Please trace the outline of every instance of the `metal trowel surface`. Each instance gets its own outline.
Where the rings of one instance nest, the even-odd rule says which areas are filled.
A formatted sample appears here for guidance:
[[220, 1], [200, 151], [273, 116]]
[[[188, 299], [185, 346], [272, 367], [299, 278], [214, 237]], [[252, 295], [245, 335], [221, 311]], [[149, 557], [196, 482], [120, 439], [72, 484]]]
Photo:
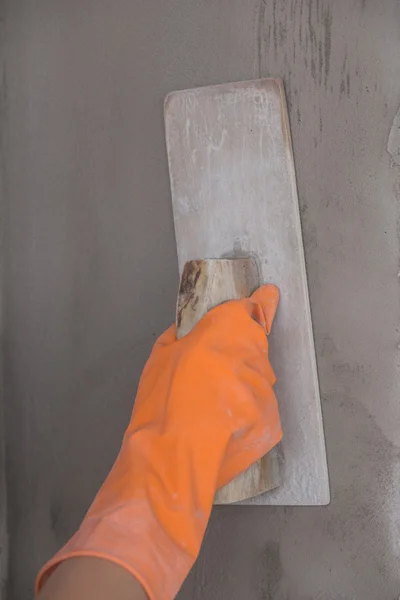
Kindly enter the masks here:
[[188, 260], [233, 257], [258, 257], [260, 283], [274, 282], [280, 289], [281, 299], [270, 340], [270, 358], [277, 377], [275, 389], [278, 400], [284, 438], [278, 448], [280, 485], [263, 494], [241, 500], [245, 503], [279, 505], [323, 505], [329, 502], [329, 484], [318, 381], [292, 147], [283, 85], [280, 79], [264, 79], [174, 92], [168, 95], [165, 104], [166, 136], [178, 257], [180, 273]]

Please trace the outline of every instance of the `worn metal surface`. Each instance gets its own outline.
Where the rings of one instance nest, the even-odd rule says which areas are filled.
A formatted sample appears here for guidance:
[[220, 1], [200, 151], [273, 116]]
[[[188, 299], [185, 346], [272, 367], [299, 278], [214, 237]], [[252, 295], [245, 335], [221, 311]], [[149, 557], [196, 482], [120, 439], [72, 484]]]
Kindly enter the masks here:
[[215, 509], [199, 560], [179, 598], [184, 599], [361, 600], [393, 600], [400, 595], [399, 546], [400, 513], [399, 296], [399, 234], [400, 170], [387, 150], [390, 132], [400, 104], [400, 3], [396, 0], [232, 0], [108, 1], [14, 0], [8, 4], [7, 39], [7, 258], [6, 380], [11, 549], [10, 599], [30, 599], [35, 570], [74, 530], [114, 458], [129, 413], [138, 377], [155, 335], [173, 321], [178, 280], [162, 120], [162, 101], [167, 91], [262, 76], [283, 76], [288, 95], [331, 479], [332, 502], [328, 508], [226, 507]]
[[170, 174], [172, 201], [179, 267], [192, 258], [253, 255], [258, 258], [261, 281], [274, 283], [281, 289], [279, 307], [270, 339], [271, 360], [278, 380], [275, 387], [282, 424], [283, 436], [280, 447], [282, 482], [276, 489], [253, 499], [248, 499], [248, 503], [275, 505], [325, 505], [329, 503], [329, 484], [308, 290], [290, 131], [282, 80], [268, 78], [236, 83], [229, 83], [170, 93], [165, 102], [166, 137]]

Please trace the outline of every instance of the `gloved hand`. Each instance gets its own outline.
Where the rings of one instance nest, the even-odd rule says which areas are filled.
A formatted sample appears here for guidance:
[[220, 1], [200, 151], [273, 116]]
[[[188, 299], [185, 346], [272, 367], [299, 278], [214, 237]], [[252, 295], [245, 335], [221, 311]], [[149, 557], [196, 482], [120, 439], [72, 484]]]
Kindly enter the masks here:
[[117, 460], [75, 535], [42, 569], [37, 578], [38, 591], [57, 564], [72, 556], [94, 556], [112, 561], [125, 568], [139, 580], [151, 600], [169, 599], [175, 596], [197, 557], [209, 517], [216, 491], [264, 455], [279, 442], [282, 434], [277, 405], [272, 387], [276, 379], [268, 359], [268, 343], [266, 335], [270, 331], [280, 293], [274, 285], [264, 285], [248, 299], [228, 302], [210, 311], [187, 336], [177, 341], [174, 325], [158, 339], [142, 374], [132, 416]]

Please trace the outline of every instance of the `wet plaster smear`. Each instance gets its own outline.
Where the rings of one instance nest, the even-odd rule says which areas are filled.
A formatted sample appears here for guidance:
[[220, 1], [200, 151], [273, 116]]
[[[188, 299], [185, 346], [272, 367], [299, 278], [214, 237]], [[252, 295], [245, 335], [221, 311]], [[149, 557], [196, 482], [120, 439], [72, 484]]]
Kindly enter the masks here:
[[172, 322], [178, 278], [163, 127], [162, 107], [164, 95], [171, 90], [270, 75], [284, 78], [289, 103], [332, 489], [332, 503], [328, 508], [237, 507], [215, 508], [199, 560], [179, 596], [180, 600], [397, 600], [400, 594], [400, 295], [399, 228], [400, 174], [398, 147], [400, 92], [400, 3], [396, 0], [173, 0], [165, 1], [96, 0], [12, 0], [7, 6], [5, 28], [5, 72], [1, 85], [5, 101], [5, 284], [5, 375], [10, 552], [8, 598], [30, 600], [35, 571], [77, 527], [89, 503], [111, 465], [130, 412], [139, 375], [155, 337]]

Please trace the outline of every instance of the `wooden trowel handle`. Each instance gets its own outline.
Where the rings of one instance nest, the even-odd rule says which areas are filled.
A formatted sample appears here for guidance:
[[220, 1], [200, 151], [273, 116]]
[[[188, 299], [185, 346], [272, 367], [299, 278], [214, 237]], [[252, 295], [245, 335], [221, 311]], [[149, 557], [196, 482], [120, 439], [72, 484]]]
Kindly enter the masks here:
[[[176, 319], [177, 337], [180, 338], [187, 334], [195, 325], [209, 310], [226, 301], [250, 296], [253, 291], [259, 287], [259, 275], [257, 263], [254, 258], [238, 258], [236, 259], [212, 259], [188, 261], [184, 266], [181, 278], [177, 302]], [[214, 500], [214, 504], [227, 504], [248, 499], [273, 489], [280, 484], [278, 457], [275, 448], [266, 455], [217, 492]]]

